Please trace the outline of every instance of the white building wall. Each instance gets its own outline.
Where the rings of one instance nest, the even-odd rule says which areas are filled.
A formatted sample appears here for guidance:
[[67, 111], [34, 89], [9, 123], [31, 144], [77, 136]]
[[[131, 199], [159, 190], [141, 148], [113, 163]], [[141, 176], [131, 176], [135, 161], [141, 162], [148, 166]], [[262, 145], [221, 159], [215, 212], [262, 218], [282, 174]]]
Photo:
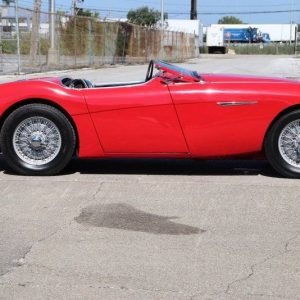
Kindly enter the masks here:
[[182, 32], [192, 34], [194, 34], [198, 36], [200, 35], [200, 30], [202, 33], [202, 25], [200, 21], [198, 20], [184, 20], [168, 19], [166, 21], [168, 25], [166, 29], [172, 31]]
[[203, 45], [203, 25], [200, 20], [185, 20], [169, 19], [165, 21], [167, 22], [166, 30], [171, 31], [187, 33], [196, 35], [198, 38], [198, 45], [199, 47]]

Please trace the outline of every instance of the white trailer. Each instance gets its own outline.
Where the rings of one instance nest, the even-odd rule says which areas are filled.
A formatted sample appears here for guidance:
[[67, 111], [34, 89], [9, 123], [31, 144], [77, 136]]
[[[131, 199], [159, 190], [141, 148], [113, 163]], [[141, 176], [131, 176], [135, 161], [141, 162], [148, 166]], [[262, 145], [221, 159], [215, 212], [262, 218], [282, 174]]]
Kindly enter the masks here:
[[211, 25], [213, 26], [207, 27], [206, 32], [206, 45], [208, 48], [208, 52], [211, 53], [218, 53], [225, 54], [226, 50], [226, 46], [224, 40], [224, 28], [219, 26], [215, 26]]

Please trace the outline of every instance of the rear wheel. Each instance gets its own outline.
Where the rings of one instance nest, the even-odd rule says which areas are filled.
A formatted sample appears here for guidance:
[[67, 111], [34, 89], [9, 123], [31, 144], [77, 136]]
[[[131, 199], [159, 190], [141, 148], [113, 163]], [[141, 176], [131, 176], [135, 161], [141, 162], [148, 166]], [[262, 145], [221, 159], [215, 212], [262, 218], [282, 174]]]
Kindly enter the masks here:
[[74, 130], [70, 122], [62, 112], [51, 106], [43, 104], [29, 104], [19, 108], [12, 112], [4, 122], [1, 133], [1, 148], [8, 165], [14, 172], [25, 175], [51, 175], [56, 174], [62, 170], [70, 160], [74, 152], [76, 139]]
[[269, 162], [275, 170], [285, 177], [296, 178], [300, 178], [300, 109], [286, 114], [283, 116], [274, 123], [267, 135], [265, 141], [264, 145], [265, 149], [265, 153]]

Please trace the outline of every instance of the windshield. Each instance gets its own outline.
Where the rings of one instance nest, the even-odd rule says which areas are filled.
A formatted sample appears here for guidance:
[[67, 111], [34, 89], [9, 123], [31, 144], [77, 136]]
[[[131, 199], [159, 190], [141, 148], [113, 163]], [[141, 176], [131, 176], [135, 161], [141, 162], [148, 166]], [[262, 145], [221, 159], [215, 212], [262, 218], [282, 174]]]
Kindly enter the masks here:
[[171, 74], [175, 77], [181, 81], [194, 81], [198, 82], [201, 80], [201, 76], [195, 71], [190, 70], [185, 68], [173, 65], [163, 61], [157, 61], [155, 62], [155, 66], [158, 70], [162, 70], [164, 72]]

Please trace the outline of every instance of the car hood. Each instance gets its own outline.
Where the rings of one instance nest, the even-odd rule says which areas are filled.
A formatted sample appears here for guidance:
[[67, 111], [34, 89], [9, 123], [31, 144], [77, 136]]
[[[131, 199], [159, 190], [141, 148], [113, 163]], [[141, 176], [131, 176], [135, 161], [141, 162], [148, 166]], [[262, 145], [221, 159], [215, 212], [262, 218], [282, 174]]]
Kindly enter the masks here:
[[213, 83], [252, 83], [250, 84], [257, 83], [300, 83], [300, 81], [288, 79], [281, 78], [265, 77], [242, 75], [220, 74], [201, 74], [202, 79], [206, 82]]

